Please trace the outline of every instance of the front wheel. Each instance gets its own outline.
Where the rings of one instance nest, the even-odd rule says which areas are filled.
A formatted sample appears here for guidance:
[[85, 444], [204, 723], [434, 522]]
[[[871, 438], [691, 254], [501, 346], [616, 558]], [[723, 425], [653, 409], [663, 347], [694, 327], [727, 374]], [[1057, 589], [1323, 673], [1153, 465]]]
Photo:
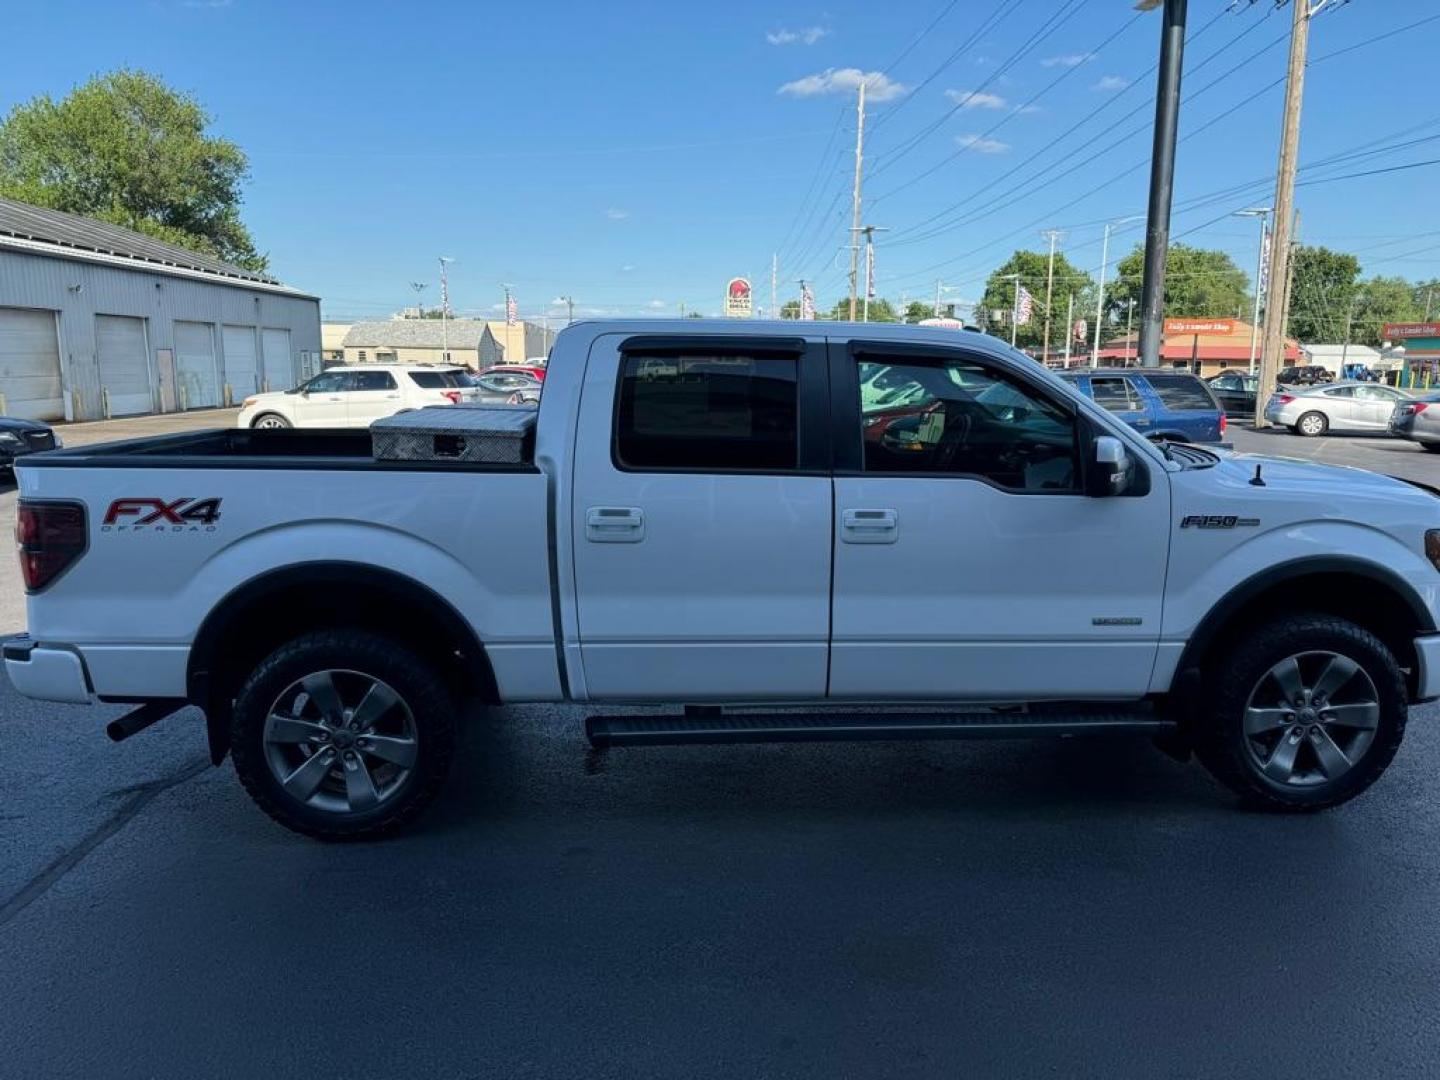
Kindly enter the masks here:
[[1282, 616], [1238, 641], [1212, 665], [1206, 677], [1212, 681], [1195, 735], [1197, 754], [1215, 778], [1252, 803], [1281, 810], [1317, 810], [1344, 803], [1369, 787], [1390, 764], [1402, 741], [1408, 713], [1404, 677], [1391, 651], [1370, 632], [1345, 619], [1325, 614]]
[[1421, 446], [1422, 450], [1433, 453], [1440, 453], [1440, 442], [1423, 442], [1418, 444]]
[[279, 648], [259, 664], [240, 689], [232, 718], [232, 750], [236, 772], [258, 806], [286, 827], [309, 836], [334, 839], [386, 832], [408, 822], [436, 796], [448, 772], [455, 744], [455, 704], [441, 675], [427, 662], [397, 642], [359, 629], [335, 629], [304, 634]]
[[252, 428], [266, 430], [286, 429], [292, 427], [291, 421], [276, 413], [265, 413], [255, 419], [252, 424]]

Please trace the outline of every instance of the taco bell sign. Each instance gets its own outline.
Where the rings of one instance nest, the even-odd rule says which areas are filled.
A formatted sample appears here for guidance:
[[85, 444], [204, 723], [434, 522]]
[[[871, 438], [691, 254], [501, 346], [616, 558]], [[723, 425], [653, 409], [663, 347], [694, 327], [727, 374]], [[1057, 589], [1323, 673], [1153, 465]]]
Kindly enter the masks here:
[[752, 302], [752, 289], [751, 284], [747, 279], [737, 277], [730, 280], [726, 286], [725, 307], [725, 313], [726, 317], [751, 318], [753, 313]]

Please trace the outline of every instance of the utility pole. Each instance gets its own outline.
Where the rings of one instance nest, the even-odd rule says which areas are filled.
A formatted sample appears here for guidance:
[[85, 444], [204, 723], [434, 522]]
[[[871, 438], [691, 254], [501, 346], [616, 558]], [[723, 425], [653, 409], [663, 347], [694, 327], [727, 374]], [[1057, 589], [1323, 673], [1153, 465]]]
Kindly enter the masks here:
[[410, 287], [415, 291], [417, 298], [417, 303], [416, 308], [417, 314], [417, 318], [423, 318], [424, 313], [423, 306], [422, 292], [427, 287], [427, 283], [421, 282], [411, 282]]
[[861, 81], [858, 89], [857, 102], [857, 126], [852, 194], [851, 254], [849, 276], [849, 321], [855, 321], [857, 309], [857, 288], [859, 245], [861, 227], [863, 142], [865, 115], [865, 82]]
[[1268, 217], [1271, 211], [1271, 207], [1256, 207], [1235, 212], [1235, 216], [1250, 217], [1258, 217], [1261, 222], [1261, 235], [1255, 282], [1255, 292], [1250, 340], [1249, 374], [1254, 375], [1256, 370], [1257, 346], [1262, 298], [1267, 280], [1265, 263], [1269, 238]]
[[1428, 322], [1430, 320], [1431, 308], [1434, 292], [1434, 288], [1432, 285], [1427, 291], [1427, 297], [1424, 312], [1424, 321]]
[[1048, 357], [1051, 323], [1051, 308], [1053, 288], [1054, 261], [1057, 241], [1062, 234], [1057, 230], [1051, 229], [1044, 234], [1049, 240], [1049, 254], [1047, 274], [1043, 339], [1041, 362], [1044, 363]]
[[875, 232], [889, 231], [884, 227], [868, 225], [861, 227], [859, 231], [865, 235], [865, 287], [863, 300], [862, 321], [867, 323], [870, 301], [874, 294], [874, 248], [873, 237]]
[[1126, 333], [1125, 336], [1126, 342], [1125, 363], [1128, 367], [1131, 356], [1131, 349], [1132, 345], [1131, 336], [1132, 320], [1134, 304], [1134, 299], [1130, 297], [1127, 301]]
[[[1152, 366], [1158, 363], [1161, 344], [1164, 298], [1164, 280], [1168, 246], [1180, 101], [1187, 0], [1163, 0], [1162, 36], [1158, 75], [1143, 278], [1140, 335], [1141, 366]], [[1156, 6], [1155, 0], [1147, 0], [1143, 8]]]
[[777, 295], [778, 281], [778, 253], [772, 253], [771, 296], [770, 317], [774, 319], [779, 319], [779, 311]]
[[448, 326], [449, 304], [447, 266], [453, 259], [445, 257], [439, 257], [441, 284], [441, 312], [442, 334], [442, 358], [443, 362], [449, 362], [448, 338]]
[[1102, 246], [1102, 258], [1097, 296], [1097, 301], [1093, 345], [1091, 353], [1091, 367], [1097, 367], [1104, 307], [1104, 294], [1108, 261], [1108, 247], [1111, 230], [1115, 227], [1139, 220], [1139, 216], [1133, 216], [1106, 223]]
[[[1292, 7], [1292, 26], [1285, 101], [1274, 205], [1274, 225], [1271, 247], [1269, 280], [1272, 287], [1280, 291], [1280, 303], [1268, 304], [1265, 331], [1260, 357], [1260, 394], [1263, 398], [1274, 387], [1283, 358], [1290, 297], [1289, 277], [1292, 261], [1291, 247], [1294, 212], [1294, 193], [1298, 156], [1301, 112], [1310, 20], [1325, 6], [1327, 0], [1290, 0]], [[1256, 408], [1254, 426], [1259, 429], [1270, 426], [1261, 408]]]

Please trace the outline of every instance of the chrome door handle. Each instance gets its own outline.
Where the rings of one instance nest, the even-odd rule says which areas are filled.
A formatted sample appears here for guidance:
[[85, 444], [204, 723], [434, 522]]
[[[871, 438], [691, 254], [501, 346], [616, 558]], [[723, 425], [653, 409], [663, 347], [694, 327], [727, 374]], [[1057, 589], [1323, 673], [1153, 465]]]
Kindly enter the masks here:
[[858, 544], [894, 544], [898, 538], [898, 512], [892, 509], [847, 509], [842, 512], [842, 542]]
[[636, 543], [644, 539], [645, 527], [643, 511], [636, 507], [592, 507], [587, 509], [585, 521], [587, 541], [601, 543]]

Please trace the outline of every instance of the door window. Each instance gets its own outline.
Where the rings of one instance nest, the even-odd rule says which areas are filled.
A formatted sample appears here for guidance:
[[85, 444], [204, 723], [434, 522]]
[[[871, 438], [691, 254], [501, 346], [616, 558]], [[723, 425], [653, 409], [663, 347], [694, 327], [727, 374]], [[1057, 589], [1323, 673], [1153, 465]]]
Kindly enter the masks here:
[[1096, 403], [1113, 412], [1143, 411], [1145, 407], [1143, 400], [1130, 378], [1118, 377], [1091, 377], [1092, 396]]
[[377, 392], [397, 389], [397, 384], [390, 373], [382, 371], [366, 371], [356, 373], [354, 389], [358, 391], [372, 391]]
[[1401, 399], [1402, 395], [1388, 388], [1366, 384], [1354, 388], [1354, 393], [1357, 398], [1368, 400], [1392, 403]]
[[332, 393], [345, 391], [353, 388], [353, 376], [351, 372], [333, 371], [320, 374], [304, 386], [308, 393]]
[[860, 362], [860, 386], [874, 380], [878, 366], [903, 374], [908, 391], [900, 401], [865, 401], [861, 404], [864, 471], [965, 475], [978, 477], [1007, 490], [1023, 492], [1075, 492], [1078, 473], [1075, 417], [1024, 384], [965, 358], [935, 362], [911, 359], [888, 362]]
[[626, 354], [622, 359], [615, 425], [614, 458], [618, 468], [645, 470], [695, 470], [732, 472], [790, 470], [797, 468], [797, 367], [794, 358], [736, 355], [666, 356]]

